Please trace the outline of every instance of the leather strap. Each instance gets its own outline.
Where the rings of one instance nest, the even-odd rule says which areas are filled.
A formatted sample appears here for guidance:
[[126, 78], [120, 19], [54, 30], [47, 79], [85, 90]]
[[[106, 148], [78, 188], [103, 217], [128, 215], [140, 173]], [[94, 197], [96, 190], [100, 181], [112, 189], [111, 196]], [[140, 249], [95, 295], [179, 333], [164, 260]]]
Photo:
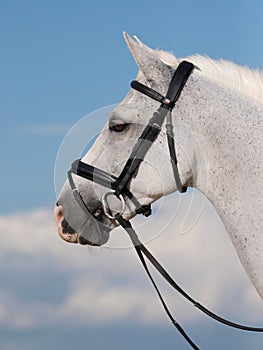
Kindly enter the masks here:
[[177, 68], [174, 73], [170, 83], [168, 89], [167, 93], [165, 97], [159, 93], [147, 86], [135, 80], [131, 82], [131, 87], [134, 89], [163, 104], [169, 106], [170, 109], [172, 109], [179, 98], [182, 91], [186, 83], [194, 68], [194, 65], [190, 62], [186, 61], [182, 61]]
[[135, 80], [131, 82], [131, 87], [139, 92], [140, 92], [157, 101], [161, 103], [165, 103], [166, 100], [164, 96], [147, 86]]
[[[73, 179], [72, 174], [75, 174], [84, 178], [91, 181], [101, 185], [107, 188], [115, 190], [115, 185], [118, 178], [110, 174], [103, 170], [82, 162], [79, 158], [72, 163], [70, 171], [68, 173], [68, 180], [73, 193], [75, 199], [86, 214], [88, 210], [79, 192], [76, 187]], [[142, 205], [137, 199], [129, 190], [126, 186], [123, 191], [123, 195], [129, 198], [135, 207], [136, 214], [142, 214], [147, 217], [151, 214], [151, 205]]]
[[[156, 260], [140, 241], [136, 233], [132, 227], [129, 221], [127, 221], [121, 216], [117, 214], [116, 219], [125, 230], [128, 234], [131, 240], [141, 262], [157, 294], [166, 313], [169, 318], [174, 326], [188, 343], [192, 348], [196, 350], [200, 350], [198, 346], [194, 343], [184, 330], [180, 324], [175, 319], [172, 315], [162, 296], [162, 295], [149, 270], [145, 260], [143, 254], [152, 262], [153, 260], [159, 264]], [[148, 252], [151, 256], [151, 258], [148, 257]]]
[[167, 142], [169, 150], [170, 158], [171, 163], [175, 182], [178, 190], [181, 194], [187, 191], [187, 187], [182, 185], [181, 179], [179, 174], [178, 165], [174, 141], [174, 137], [172, 119], [171, 111], [168, 111], [166, 119], [167, 120], [166, 125], [166, 130]]
[[141, 242], [138, 237], [130, 222], [126, 220], [120, 215], [116, 215], [116, 219], [119, 223], [125, 230], [128, 234], [137, 253], [143, 265], [145, 270], [153, 285], [163, 306], [165, 311], [172, 322], [185, 339], [192, 347], [194, 349], [199, 349], [192, 340], [188, 337], [184, 331], [182, 333], [182, 327], [175, 321], [163, 299], [163, 298], [155, 282], [152, 277], [144, 259], [143, 253], [153, 266], [173, 288], [180, 294], [197, 308], [204, 313], [217, 321], [230, 327], [235, 328], [242, 330], [256, 332], [263, 332], [263, 328], [256, 327], [252, 327], [235, 323], [224, 318], [214, 313], [194, 299], [182, 289], [150, 252]]
[[160, 106], [159, 108], [150, 119], [148, 123], [144, 129], [137, 142], [134, 146], [132, 151], [120, 175], [116, 181], [115, 188], [115, 192], [116, 196], [119, 196], [127, 186], [129, 182], [139, 167], [141, 163], [144, 159], [152, 144], [156, 139], [160, 132], [166, 116], [167, 110]]
[[[171, 112], [181, 93], [188, 79], [194, 68], [193, 64], [187, 61], [182, 61], [174, 73], [170, 83], [165, 97], [149, 87], [142, 84], [136, 81], [132, 81], [131, 87], [153, 99], [161, 103], [160, 107], [153, 117], [158, 127], [153, 133], [154, 124], [151, 118], [135, 146], [116, 183], [115, 195], [120, 195], [140, 165], [148, 151], [158, 135], [163, 124], [165, 118], [167, 118], [166, 131], [167, 129], [167, 139], [173, 172], [177, 188], [181, 193], [186, 192], [187, 188], [182, 185], [178, 169], [174, 140]], [[152, 133], [154, 136], [149, 137]]]
[[174, 74], [170, 83], [166, 97], [168, 99], [171, 101], [172, 108], [179, 98], [182, 91], [186, 83], [194, 68], [194, 65], [190, 62], [186, 61], [182, 61], [179, 65]]

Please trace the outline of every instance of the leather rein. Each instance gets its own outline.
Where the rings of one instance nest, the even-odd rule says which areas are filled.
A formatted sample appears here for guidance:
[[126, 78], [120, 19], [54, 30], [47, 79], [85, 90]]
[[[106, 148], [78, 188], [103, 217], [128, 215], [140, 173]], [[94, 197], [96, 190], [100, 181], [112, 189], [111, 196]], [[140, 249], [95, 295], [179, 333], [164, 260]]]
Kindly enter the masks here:
[[[128, 234], [142, 264], [155, 289], [165, 311], [172, 323], [192, 348], [197, 350], [200, 349], [191, 339], [172, 315], [167, 306], [148, 268], [145, 257], [152, 265], [173, 288], [186, 299], [201, 311], [215, 320], [228, 326], [243, 330], [255, 332], [263, 332], [263, 328], [252, 327], [239, 324], [230, 321], [219, 316], [208, 309], [194, 299], [181, 288], [143, 244], [138, 237], [130, 222], [124, 219], [123, 215], [125, 208], [125, 198], [129, 198], [135, 206], [136, 213], [148, 216], [151, 214], [151, 207], [147, 205], [142, 205], [130, 191], [128, 187], [131, 179], [135, 177], [136, 172], [147, 153], [159, 134], [166, 119], [166, 130], [167, 140], [174, 177], [177, 188], [180, 192], [186, 192], [187, 188], [182, 185], [179, 174], [175, 149], [172, 119], [172, 111], [186, 83], [194, 68], [193, 64], [186, 61], [182, 61], [174, 73], [169, 86], [168, 91], [165, 97], [154, 90], [136, 81], [131, 82], [132, 88], [161, 103], [160, 107], [154, 113], [135, 144], [129, 157], [119, 177], [116, 177], [102, 170], [85, 163], [80, 160], [73, 161], [71, 168], [68, 173], [68, 179], [75, 199], [83, 211], [90, 217], [91, 213], [84, 202], [81, 195], [74, 182], [72, 174], [78, 175], [112, 190], [103, 195], [102, 202], [104, 212], [107, 217], [118, 222]], [[121, 209], [117, 214], [113, 214], [109, 207], [108, 197], [113, 195], [120, 200], [121, 205]]]

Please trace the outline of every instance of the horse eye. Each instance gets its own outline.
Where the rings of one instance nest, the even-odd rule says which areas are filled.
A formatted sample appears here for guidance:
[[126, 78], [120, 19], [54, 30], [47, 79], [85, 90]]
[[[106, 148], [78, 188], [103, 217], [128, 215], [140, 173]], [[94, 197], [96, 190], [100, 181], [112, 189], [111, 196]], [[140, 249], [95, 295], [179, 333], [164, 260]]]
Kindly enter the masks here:
[[120, 132], [124, 131], [129, 124], [128, 123], [124, 123], [122, 124], [118, 124], [110, 125], [109, 129], [112, 131], [116, 132]]

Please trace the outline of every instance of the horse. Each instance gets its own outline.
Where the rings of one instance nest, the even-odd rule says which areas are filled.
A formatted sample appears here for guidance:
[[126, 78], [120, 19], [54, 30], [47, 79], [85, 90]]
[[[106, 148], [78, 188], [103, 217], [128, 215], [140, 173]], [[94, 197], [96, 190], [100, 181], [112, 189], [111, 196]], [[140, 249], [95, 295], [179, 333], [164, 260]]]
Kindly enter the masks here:
[[[216, 60], [198, 55], [193, 55], [183, 59], [193, 63], [194, 68], [172, 112], [174, 128], [174, 140], [178, 165], [178, 171], [182, 185], [197, 188], [213, 205], [220, 217], [233, 244], [241, 263], [258, 293], [263, 299], [263, 222], [262, 218], [263, 204], [263, 74], [258, 70], [254, 70], [223, 60]], [[108, 121], [93, 145], [83, 157], [82, 162], [104, 170], [118, 178], [140, 134], [158, 106], [158, 102], [132, 89], [117, 107], [110, 113]], [[76, 201], [68, 179], [64, 184], [59, 195], [54, 211], [60, 237], [67, 242], [101, 246], [109, 240], [111, 230], [118, 226], [119, 222], [106, 213], [102, 202], [108, 192], [105, 187], [73, 174], [75, 184], [81, 194], [82, 200], [90, 214], [89, 219]], [[178, 190], [174, 180], [164, 128], [162, 128], [156, 140], [151, 146], [144, 159], [129, 182], [128, 189], [145, 208], [160, 198]], [[139, 68], [137, 78], [139, 82], [163, 95], [165, 95], [174, 72], [182, 61], [170, 53], [160, 50], [153, 50], [140, 41], [135, 35], [134, 39], [124, 32], [124, 37], [128, 47]], [[122, 216], [128, 221], [137, 215], [136, 208], [130, 197], [125, 195]], [[113, 206], [119, 211], [120, 204], [114, 202]]]

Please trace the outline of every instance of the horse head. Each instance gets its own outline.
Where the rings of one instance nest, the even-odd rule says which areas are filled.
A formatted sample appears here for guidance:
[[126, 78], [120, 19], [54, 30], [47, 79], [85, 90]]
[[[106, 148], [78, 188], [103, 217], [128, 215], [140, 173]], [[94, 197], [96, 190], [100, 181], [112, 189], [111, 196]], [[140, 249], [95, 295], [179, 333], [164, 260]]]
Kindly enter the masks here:
[[[118, 178], [137, 140], [154, 112], [159, 107], [159, 103], [131, 89], [123, 100], [110, 114], [107, 122], [93, 146], [81, 160]], [[59, 195], [55, 211], [55, 216], [58, 226], [59, 235], [68, 242], [103, 246], [107, 241], [111, 230], [119, 224], [115, 220], [110, 219], [105, 213], [102, 204], [102, 198], [108, 190], [100, 185], [73, 174], [75, 186], [78, 190], [87, 209], [85, 213], [74, 199], [71, 187], [67, 180]], [[155, 141], [151, 147], [136, 173], [128, 185], [129, 190], [142, 206], [148, 206], [159, 198], [176, 190], [166, 139], [165, 127], [161, 129], [156, 142]], [[142, 43], [137, 37], [133, 39], [125, 33], [124, 35], [127, 45], [139, 68], [138, 81], [162, 94], [165, 94], [175, 70], [179, 63], [173, 56], [173, 68], [165, 62], [170, 59], [169, 54], [151, 49]], [[178, 134], [177, 139], [182, 141], [178, 147], [178, 155], [180, 159], [179, 169], [181, 174], [182, 184], [187, 185], [191, 184], [192, 172], [189, 159], [194, 155], [184, 153], [182, 144], [188, 140], [187, 134], [184, 130], [184, 142]], [[136, 216], [136, 209], [130, 198], [125, 198], [125, 208], [123, 216], [126, 220]], [[111, 206], [118, 211], [119, 201], [111, 199]], [[180, 135], [180, 126], [177, 131]]]

